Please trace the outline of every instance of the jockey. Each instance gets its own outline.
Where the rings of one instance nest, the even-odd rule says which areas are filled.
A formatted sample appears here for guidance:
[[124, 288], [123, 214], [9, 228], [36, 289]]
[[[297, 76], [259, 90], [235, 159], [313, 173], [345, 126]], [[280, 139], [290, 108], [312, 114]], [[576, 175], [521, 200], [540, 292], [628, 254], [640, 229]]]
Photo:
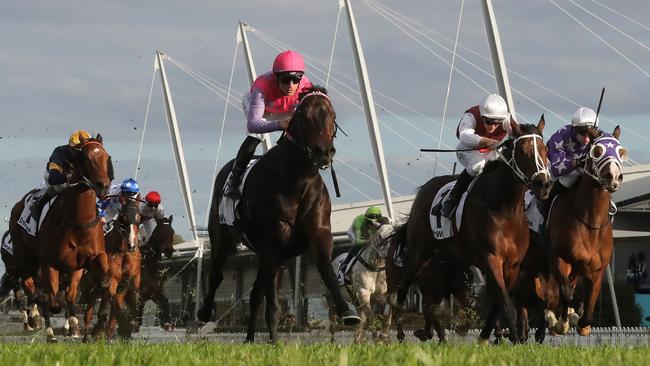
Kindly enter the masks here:
[[383, 218], [381, 210], [375, 206], [371, 206], [366, 210], [365, 214], [356, 216], [347, 232], [348, 236], [353, 244], [352, 248], [345, 259], [342, 263], [342, 268], [345, 268], [348, 262], [357, 255], [360, 250], [368, 244], [371, 237], [379, 228], [382, 224]]
[[67, 183], [74, 171], [74, 158], [73, 153], [79, 150], [83, 140], [91, 139], [91, 135], [85, 130], [77, 130], [70, 135], [68, 144], [56, 147], [52, 153], [47, 164], [44, 178], [47, 189], [30, 209], [31, 218], [38, 219], [45, 204], [57, 195], [64, 191], [68, 187]]
[[247, 119], [247, 128], [249, 133], [239, 150], [232, 169], [232, 175], [228, 182], [225, 195], [234, 198], [239, 198], [241, 194], [239, 187], [242, 176], [259, 143], [263, 138], [261, 134], [286, 129], [299, 102], [299, 93], [313, 86], [304, 73], [304, 58], [297, 52], [290, 49], [279, 54], [274, 61], [272, 71], [259, 76], [251, 86], [250, 93], [246, 93], [242, 99], [243, 109]]
[[596, 113], [590, 108], [581, 107], [573, 115], [571, 124], [563, 127], [554, 133], [547, 142], [548, 156], [550, 163], [550, 171], [555, 181], [548, 197], [547, 202], [552, 202], [553, 198], [563, 191], [572, 186], [577, 180], [581, 173], [578, 169], [581, 162], [589, 153], [590, 138], [587, 132], [594, 129], [601, 134], [602, 132], [596, 127], [598, 123]]
[[149, 191], [145, 197], [145, 202], [140, 204], [140, 209], [142, 226], [144, 230], [141, 232], [145, 243], [147, 242], [156, 226], [156, 219], [164, 217], [164, 209], [161, 203], [161, 195], [155, 191]]
[[495, 160], [498, 154], [490, 148], [499, 142], [511, 132], [510, 116], [506, 102], [502, 97], [496, 94], [490, 94], [483, 99], [480, 104], [472, 107], [466, 111], [459, 123], [456, 134], [460, 142], [456, 148], [460, 150], [477, 148], [474, 150], [457, 152], [457, 157], [459, 161], [465, 168], [461, 173], [452, 189], [442, 201], [432, 208], [432, 214], [450, 217], [462, 195], [467, 189], [474, 177], [481, 173], [487, 161]]
[[138, 183], [133, 178], [127, 178], [119, 185], [115, 185], [110, 188], [108, 197], [104, 200], [98, 203], [101, 217], [103, 222], [107, 223], [115, 220], [120, 212], [123, 206], [128, 200], [137, 198], [140, 191]]

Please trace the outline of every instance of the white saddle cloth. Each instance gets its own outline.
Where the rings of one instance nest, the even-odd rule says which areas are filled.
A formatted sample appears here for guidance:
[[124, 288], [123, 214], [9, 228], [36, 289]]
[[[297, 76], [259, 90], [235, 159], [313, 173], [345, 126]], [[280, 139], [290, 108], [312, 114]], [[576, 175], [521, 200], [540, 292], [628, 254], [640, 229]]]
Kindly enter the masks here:
[[[463, 208], [467, 195], [466, 191], [462, 196], [454, 213], [454, 220], [443, 216], [433, 215], [430, 209], [430, 222], [433, 233], [434, 239], [444, 239], [452, 237], [460, 230]], [[432, 203], [432, 208], [438, 204], [452, 189], [456, 182], [455, 180], [443, 186], [437, 193]]]
[[[237, 212], [236, 208], [239, 203], [240, 199], [235, 199], [228, 197], [224, 195], [226, 189], [222, 192], [222, 196], [219, 207], [219, 223], [224, 224], [230, 226], [234, 226], [235, 220], [239, 218]], [[240, 192], [243, 192], [244, 185], [248, 175], [252, 168], [259, 159], [252, 159], [245, 171], [239, 187]], [[226, 182], [229, 182], [232, 172], [230, 172], [227, 178]]]
[[538, 201], [530, 190], [525, 192], [524, 201], [524, 210], [529, 227], [533, 231], [541, 234], [543, 232], [544, 224], [544, 218], [540, 210], [538, 205]]
[[41, 212], [38, 222], [31, 217], [31, 208], [46, 191], [48, 187], [41, 187], [33, 190], [25, 197], [24, 204], [24, 208], [19, 217], [17, 223], [24, 228], [27, 233], [32, 236], [35, 236], [50, 208], [58, 196], [56, 196], [46, 203]]

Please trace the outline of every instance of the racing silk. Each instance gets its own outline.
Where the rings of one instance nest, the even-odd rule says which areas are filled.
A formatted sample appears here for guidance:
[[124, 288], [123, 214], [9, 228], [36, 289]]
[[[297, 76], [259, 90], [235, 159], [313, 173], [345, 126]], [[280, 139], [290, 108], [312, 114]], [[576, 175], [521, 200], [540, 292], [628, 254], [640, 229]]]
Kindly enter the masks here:
[[356, 217], [352, 223], [351, 230], [354, 234], [354, 245], [362, 246], [366, 245], [371, 236], [378, 230], [372, 226], [366, 218], [364, 213]]
[[106, 222], [112, 221], [116, 219], [119, 213], [122, 208], [122, 204], [119, 195], [121, 194], [120, 185], [121, 184], [117, 184], [110, 187], [108, 195], [110, 197], [97, 203], [101, 217], [105, 218]]
[[589, 145], [583, 145], [576, 139], [571, 125], [566, 125], [554, 133], [547, 142], [548, 156], [551, 165], [550, 170], [552, 175], [557, 178], [568, 174], [576, 168], [575, 162], [589, 153]]
[[479, 146], [480, 138], [484, 137], [499, 141], [503, 139], [507, 134], [511, 132], [510, 123], [510, 119], [506, 118], [501, 126], [497, 127], [494, 132], [488, 133], [485, 129], [484, 124], [480, 122], [481, 118], [479, 106], [477, 105], [467, 110], [461, 119], [457, 128], [456, 134], [459, 139], [461, 145], [465, 148], [475, 148]]
[[46, 169], [49, 173], [52, 169], [62, 174], [68, 179], [70, 178], [74, 170], [74, 159], [71, 150], [68, 145], [63, 145], [55, 148], [51, 155], [47, 164]]
[[164, 218], [164, 208], [162, 204], [159, 204], [157, 208], [152, 207], [145, 202], [141, 202], [139, 209], [143, 221], [154, 218], [155, 219]]
[[250, 133], [266, 133], [280, 130], [279, 125], [280, 121], [291, 118], [299, 102], [299, 94], [305, 90], [312, 87], [312, 84], [304, 74], [296, 92], [291, 96], [285, 96], [280, 90], [274, 72], [267, 72], [256, 79], [251, 88], [250, 93], [250, 104], [247, 115], [247, 128]]

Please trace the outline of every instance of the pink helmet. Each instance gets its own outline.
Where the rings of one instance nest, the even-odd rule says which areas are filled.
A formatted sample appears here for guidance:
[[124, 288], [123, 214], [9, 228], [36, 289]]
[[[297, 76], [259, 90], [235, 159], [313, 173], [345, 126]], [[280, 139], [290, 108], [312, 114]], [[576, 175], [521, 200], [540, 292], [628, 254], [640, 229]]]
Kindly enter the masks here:
[[275, 59], [273, 66], [273, 73], [288, 72], [304, 72], [304, 60], [302, 55], [295, 51], [291, 50], [287, 50], [279, 54]]

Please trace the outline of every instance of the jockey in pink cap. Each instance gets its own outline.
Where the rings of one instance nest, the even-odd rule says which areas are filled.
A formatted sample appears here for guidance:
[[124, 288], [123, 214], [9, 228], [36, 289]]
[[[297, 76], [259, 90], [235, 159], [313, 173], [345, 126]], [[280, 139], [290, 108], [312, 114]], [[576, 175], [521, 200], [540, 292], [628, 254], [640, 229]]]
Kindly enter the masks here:
[[304, 58], [297, 52], [290, 49], [279, 54], [275, 59], [272, 70], [258, 77], [253, 84], [250, 90], [250, 94], [245, 94], [242, 101], [244, 112], [247, 118], [247, 128], [249, 133], [239, 150], [232, 169], [232, 174], [226, 188], [226, 195], [235, 198], [239, 198], [241, 194], [239, 187], [242, 176], [248, 165], [254, 153], [257, 146], [262, 139], [262, 134], [286, 129], [299, 102], [299, 94], [313, 85], [304, 74]]

